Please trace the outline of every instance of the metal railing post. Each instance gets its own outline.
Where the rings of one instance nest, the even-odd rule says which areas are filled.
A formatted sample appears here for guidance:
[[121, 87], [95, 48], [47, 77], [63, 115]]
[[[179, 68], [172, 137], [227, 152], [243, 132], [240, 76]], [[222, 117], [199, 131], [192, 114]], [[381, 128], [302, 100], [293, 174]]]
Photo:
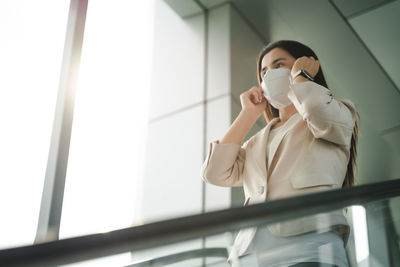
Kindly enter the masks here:
[[67, 26], [60, 80], [51, 140], [43, 191], [36, 235], [34, 243], [39, 243], [47, 241], [57, 240], [59, 235], [61, 215], [69, 150], [74, 109], [75, 92], [77, 85], [85, 24], [87, 10], [88, 0], [71, 0]]

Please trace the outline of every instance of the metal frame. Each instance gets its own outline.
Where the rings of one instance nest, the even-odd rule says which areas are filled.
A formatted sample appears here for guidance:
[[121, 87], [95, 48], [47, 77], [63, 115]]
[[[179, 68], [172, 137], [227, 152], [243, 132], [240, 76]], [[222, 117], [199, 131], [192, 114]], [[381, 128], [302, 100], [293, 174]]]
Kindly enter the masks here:
[[39, 217], [35, 241], [37, 243], [48, 241], [57, 240], [59, 236], [60, 223], [68, 158], [74, 109], [75, 92], [77, 84], [85, 24], [88, 2], [88, 0], [71, 0], [66, 35], [59, 87], [51, 141], [43, 190]]
[[0, 266], [52, 266], [72, 263], [137, 250], [142, 250], [195, 239], [225, 232], [283, 221], [319, 213], [323, 213], [344, 208], [353, 205], [360, 205], [400, 196], [400, 179], [383, 182], [325, 191], [302, 195], [294, 197], [268, 201], [263, 203], [188, 216], [118, 230], [103, 234], [96, 234], [66, 239], [40, 244], [2, 250], [0, 252]]

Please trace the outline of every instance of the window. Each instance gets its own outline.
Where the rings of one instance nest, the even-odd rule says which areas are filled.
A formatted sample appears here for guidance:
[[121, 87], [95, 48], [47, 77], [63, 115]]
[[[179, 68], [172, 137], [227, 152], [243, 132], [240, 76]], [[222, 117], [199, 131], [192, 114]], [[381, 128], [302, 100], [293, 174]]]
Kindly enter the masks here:
[[137, 190], [142, 171], [148, 116], [148, 103], [150, 84], [150, 75], [152, 27], [152, 1], [141, 1], [121, 0], [115, 1], [89, 1], [83, 44], [79, 78], [75, 102], [75, 108], [70, 147], [60, 233], [60, 238], [108, 231], [131, 226], [140, 216], [134, 205], [140, 200]]
[[56, 103], [69, 7], [69, 0], [38, 0], [34, 1], [26, 0], [1, 0], [0, 5], [0, 122], [1, 127], [0, 136], [0, 211], [2, 215], [0, 225], [0, 248], [19, 246], [33, 243], [35, 237], [39, 214], [41, 197], [45, 175]]

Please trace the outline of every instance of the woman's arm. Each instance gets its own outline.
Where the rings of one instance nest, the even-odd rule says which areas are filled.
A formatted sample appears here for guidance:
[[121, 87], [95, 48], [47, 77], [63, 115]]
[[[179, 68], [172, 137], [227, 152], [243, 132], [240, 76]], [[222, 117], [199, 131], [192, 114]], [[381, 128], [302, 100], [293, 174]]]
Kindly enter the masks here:
[[240, 95], [240, 99], [242, 107], [241, 111], [227, 132], [223, 137], [220, 142], [221, 144], [232, 143], [241, 145], [245, 137], [256, 121], [263, 112], [265, 110], [267, 101], [263, 94], [262, 89], [259, 87], [255, 86]]
[[352, 135], [355, 122], [356, 112], [354, 104], [348, 100], [336, 100], [332, 95], [330, 90], [312, 81], [308, 81], [291, 85], [288, 95], [289, 98], [295, 106], [297, 110], [307, 124], [310, 130], [316, 138], [321, 138], [339, 145], [350, 145]]
[[254, 87], [240, 95], [242, 110], [222, 139], [210, 143], [209, 152], [201, 168], [202, 177], [205, 182], [219, 186], [228, 187], [242, 186], [243, 184], [242, 174], [245, 160], [245, 151], [248, 141], [241, 145], [245, 137], [256, 121], [265, 109], [267, 101], [262, 93], [262, 89], [258, 87]]
[[245, 137], [250, 130], [253, 126], [257, 119], [257, 117], [252, 114], [252, 113], [245, 110], [242, 110], [231, 126], [226, 133], [222, 138], [220, 142], [220, 144], [225, 144], [230, 143], [237, 144], [241, 145], [242, 144]]
[[[307, 123], [308, 127], [313, 134], [315, 138], [321, 138], [340, 145], [350, 145], [352, 135], [355, 122], [356, 112], [354, 104], [350, 101], [346, 100], [336, 100], [332, 95], [330, 90], [301, 76], [297, 76], [293, 82], [287, 95], [296, 108], [299, 113]], [[298, 71], [302, 69], [306, 70], [310, 73], [312, 77], [315, 77], [319, 70], [319, 61], [311, 57], [304, 56], [297, 59], [293, 65], [291, 72], [292, 76]]]
[[243, 186], [243, 180], [242, 176], [245, 159], [245, 152], [247, 141], [242, 147], [238, 144], [220, 144], [218, 139], [210, 143], [209, 152], [201, 168], [201, 176], [204, 182], [223, 187], [236, 187]]

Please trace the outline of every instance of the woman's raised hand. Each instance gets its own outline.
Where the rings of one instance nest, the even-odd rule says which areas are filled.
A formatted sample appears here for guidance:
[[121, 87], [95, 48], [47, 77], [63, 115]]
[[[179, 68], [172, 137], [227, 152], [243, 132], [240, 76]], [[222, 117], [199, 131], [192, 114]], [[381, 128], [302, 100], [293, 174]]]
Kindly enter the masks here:
[[305, 56], [298, 58], [294, 63], [291, 70], [291, 72], [292, 78], [299, 70], [303, 69], [307, 71], [313, 78], [315, 77], [319, 70], [320, 65], [319, 60], [316, 60], [313, 56], [307, 57], [308, 56]]
[[262, 114], [266, 107], [267, 101], [267, 100], [263, 94], [262, 90], [261, 88], [257, 86], [253, 86], [252, 88], [246, 91], [240, 95], [240, 99], [242, 107], [242, 111], [255, 118], [256, 119]]
[[220, 144], [226, 144], [230, 143], [237, 144], [241, 145], [245, 137], [253, 126], [256, 121], [266, 108], [267, 100], [264, 96], [261, 88], [256, 86], [255, 86], [240, 95], [240, 99], [242, 107], [242, 110], [229, 129], [220, 141]]

